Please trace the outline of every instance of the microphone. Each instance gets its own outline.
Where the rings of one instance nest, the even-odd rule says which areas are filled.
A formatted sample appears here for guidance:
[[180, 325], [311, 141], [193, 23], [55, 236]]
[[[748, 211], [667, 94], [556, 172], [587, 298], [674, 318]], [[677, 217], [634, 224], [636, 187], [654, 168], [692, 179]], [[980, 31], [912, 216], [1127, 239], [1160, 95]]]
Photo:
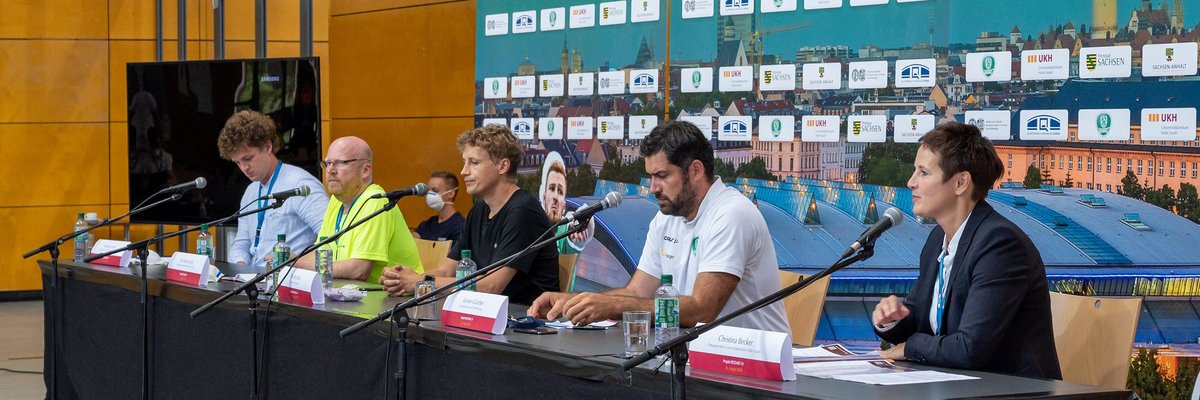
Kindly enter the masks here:
[[160, 190], [160, 193], [183, 192], [193, 189], [202, 189], [206, 187], [207, 183], [206, 179], [203, 177], [199, 177], [192, 181], [188, 182], [179, 184]]
[[295, 196], [304, 197], [310, 194], [310, 187], [306, 185], [303, 185], [294, 189], [274, 193], [260, 197], [255, 201], [262, 200], [277, 200], [282, 201]]
[[572, 222], [589, 218], [598, 212], [607, 209], [616, 207], [620, 205], [623, 198], [621, 194], [615, 191], [612, 191], [605, 195], [603, 199], [598, 202], [588, 205], [578, 209], [573, 213], [569, 213], [563, 217], [557, 225], [567, 224]]
[[425, 195], [428, 191], [427, 185], [423, 183], [418, 183], [409, 188], [392, 191], [371, 196], [370, 199], [386, 198], [389, 200], [396, 200], [403, 197], [414, 195], [421, 196]]
[[901, 224], [903, 220], [903, 213], [898, 209], [894, 207], [890, 207], [885, 212], [882, 218], [869, 228], [843, 253], [842, 258], [846, 258], [864, 246], [874, 241], [881, 234], [885, 231], [893, 227]]

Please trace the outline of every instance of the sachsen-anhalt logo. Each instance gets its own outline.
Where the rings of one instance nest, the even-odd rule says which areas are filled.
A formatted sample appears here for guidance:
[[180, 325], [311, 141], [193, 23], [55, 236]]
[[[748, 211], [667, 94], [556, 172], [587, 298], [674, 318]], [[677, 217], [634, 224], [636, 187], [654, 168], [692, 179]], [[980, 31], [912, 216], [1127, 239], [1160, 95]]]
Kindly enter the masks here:
[[985, 57], [982, 61], [982, 69], [984, 74], [989, 77], [993, 75], [996, 65], [996, 61], [994, 57], [989, 55]]
[[825, 71], [825, 67], [823, 66], [819, 66], [818, 69], [819, 78], [824, 78]]
[[1170, 47], [1166, 47], [1165, 50], [1166, 61], [1169, 62], [1173, 62], [1174, 48]]
[[1101, 112], [1097, 117], [1096, 122], [1096, 126], [1098, 131], [1102, 136], [1108, 134], [1111, 128], [1112, 124], [1112, 117], [1107, 113]]

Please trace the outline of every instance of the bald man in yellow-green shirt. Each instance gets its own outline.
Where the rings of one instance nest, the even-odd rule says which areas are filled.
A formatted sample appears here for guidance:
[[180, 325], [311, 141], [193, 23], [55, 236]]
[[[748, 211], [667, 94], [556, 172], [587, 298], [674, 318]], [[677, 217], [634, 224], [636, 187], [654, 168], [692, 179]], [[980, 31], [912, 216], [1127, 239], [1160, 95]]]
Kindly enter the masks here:
[[[399, 209], [393, 209], [366, 222], [343, 235], [333, 245], [333, 278], [353, 279], [373, 282], [377, 281], [383, 268], [398, 264], [407, 266], [419, 274], [425, 273], [414, 240]], [[331, 196], [318, 237], [330, 237], [362, 218], [380, 209], [387, 203], [387, 199], [370, 199], [372, 195], [385, 193], [382, 187], [372, 182], [372, 153], [365, 141], [356, 137], [342, 137], [331, 143], [325, 159], [321, 163], [324, 170], [327, 190]], [[297, 261], [297, 267], [313, 269], [313, 257], [309, 256]]]

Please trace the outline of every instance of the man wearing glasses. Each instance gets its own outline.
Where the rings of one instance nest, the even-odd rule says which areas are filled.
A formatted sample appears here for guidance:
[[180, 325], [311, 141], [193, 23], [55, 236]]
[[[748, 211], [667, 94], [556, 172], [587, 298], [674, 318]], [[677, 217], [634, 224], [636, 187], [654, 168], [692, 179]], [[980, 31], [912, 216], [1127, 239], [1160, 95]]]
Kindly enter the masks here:
[[[328, 191], [332, 197], [329, 201], [318, 236], [330, 237], [362, 218], [383, 207], [387, 202], [386, 198], [370, 199], [373, 195], [386, 193], [382, 187], [372, 182], [373, 171], [371, 150], [367, 143], [358, 137], [349, 136], [337, 139], [332, 142], [321, 165], [324, 171]], [[424, 270], [413, 239], [410, 233], [403, 215], [399, 209], [394, 209], [371, 219], [343, 235], [333, 245], [333, 277], [366, 281], [377, 281], [384, 266], [402, 264], [421, 274]], [[296, 262], [298, 267], [309, 269], [314, 268], [314, 258], [311, 254]]]
[[278, 234], [285, 234], [288, 244], [293, 248], [302, 248], [313, 243], [322, 224], [322, 216], [328, 202], [320, 181], [301, 168], [284, 163], [278, 159], [275, 153], [280, 147], [274, 124], [270, 118], [254, 111], [245, 110], [237, 113], [228, 119], [218, 138], [219, 153], [223, 158], [233, 161], [251, 182], [244, 191], [240, 205], [248, 208], [261, 208], [270, 204], [269, 200], [255, 200], [267, 194], [308, 186], [312, 192], [306, 197], [295, 197], [286, 199], [281, 207], [239, 218], [237, 232], [228, 258], [230, 262], [252, 265], [258, 271], [265, 271], [267, 257], [271, 252]]

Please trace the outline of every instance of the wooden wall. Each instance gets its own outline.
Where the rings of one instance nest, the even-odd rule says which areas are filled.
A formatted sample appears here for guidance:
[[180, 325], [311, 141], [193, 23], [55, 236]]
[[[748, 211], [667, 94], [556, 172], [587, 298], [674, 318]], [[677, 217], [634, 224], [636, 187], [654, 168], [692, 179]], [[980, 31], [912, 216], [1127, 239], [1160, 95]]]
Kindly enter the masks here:
[[[375, 155], [375, 180], [391, 191], [427, 181], [431, 171], [445, 170], [458, 174], [462, 167], [461, 156], [455, 145], [456, 135], [473, 127], [475, 19], [476, 1], [361, 0], [332, 3], [330, 31], [333, 94], [332, 101], [332, 138], [351, 135], [362, 137], [371, 145]], [[411, 228], [434, 213], [420, 199], [406, 197], [399, 204]], [[471, 202], [464, 189], [459, 190], [458, 209], [465, 214]]]
[[[4, 0], [0, 2], [0, 292], [40, 290], [40, 276], [33, 261], [20, 259], [23, 253], [69, 230], [77, 212], [95, 212], [101, 216], [116, 216], [128, 210], [126, 95], [125, 90], [125, 62], [155, 61], [155, 0]], [[269, 0], [268, 5], [268, 57], [293, 57], [299, 55], [299, 5], [295, 0]], [[321, 57], [323, 122], [327, 144], [331, 113], [330, 0], [313, 1], [314, 55]], [[226, 58], [254, 58], [253, 2], [249, 0], [226, 1]], [[187, 59], [213, 59], [211, 0], [187, 0]], [[176, 60], [178, 39], [176, 0], [164, 0], [164, 61]], [[135, 228], [132, 239], [143, 239], [153, 234], [151, 226]], [[122, 229], [113, 229], [100, 237], [120, 236]], [[62, 257], [70, 258], [70, 244], [63, 247]], [[378, 38], [364, 37], [352, 40], [370, 43]], [[173, 251], [175, 241], [169, 241], [166, 251]]]

